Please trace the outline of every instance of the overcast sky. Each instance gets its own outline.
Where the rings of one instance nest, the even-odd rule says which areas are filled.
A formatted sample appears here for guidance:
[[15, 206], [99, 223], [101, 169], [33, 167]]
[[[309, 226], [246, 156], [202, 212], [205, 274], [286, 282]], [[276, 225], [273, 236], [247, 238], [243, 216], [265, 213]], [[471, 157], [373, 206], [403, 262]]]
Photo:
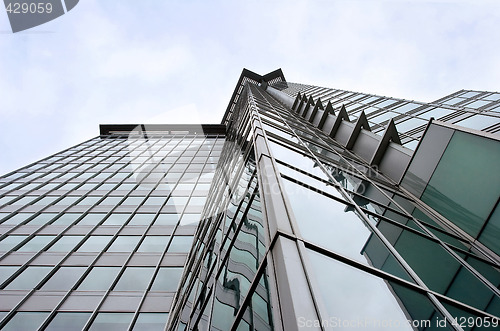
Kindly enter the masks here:
[[261, 74], [281, 67], [288, 82], [297, 82], [423, 101], [431, 101], [461, 89], [500, 91], [500, 1], [377, 1], [373, 0], [357, 1], [307, 1], [247, 0], [243, 1], [137, 0], [104, 1], [82, 0], [73, 10], [51, 22], [20, 33], [12, 34], [5, 11], [0, 10], [0, 120], [3, 125], [0, 134], [0, 175], [98, 135], [98, 124], [106, 123], [219, 123], [243, 67]]

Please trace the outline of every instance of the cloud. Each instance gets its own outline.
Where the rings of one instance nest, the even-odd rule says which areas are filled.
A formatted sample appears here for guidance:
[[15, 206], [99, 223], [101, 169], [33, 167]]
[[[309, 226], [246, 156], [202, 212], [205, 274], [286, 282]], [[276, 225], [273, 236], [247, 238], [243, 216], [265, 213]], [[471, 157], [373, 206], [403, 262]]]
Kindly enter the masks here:
[[137, 46], [133, 48], [126, 48], [109, 54], [103, 59], [100, 67], [96, 68], [102, 77], [118, 79], [125, 77], [130, 77], [143, 80], [150, 82], [156, 82], [166, 78], [173, 73], [184, 71], [192, 60], [191, 52], [186, 48], [179, 46], [175, 46], [171, 48], [159, 50], [155, 49], [151, 49], [150, 45], [145, 45], [145, 47]]
[[[298, 1], [292, 4], [285, 1], [206, 2], [198, 1], [142, 1], [139, 7], [135, 1], [108, 2], [85, 0], [69, 13], [40, 27], [45, 33], [0, 34], [0, 94], [1, 98], [0, 113], [5, 128], [0, 134], [0, 148], [3, 155], [0, 165], [0, 172], [5, 172], [82, 141], [98, 134], [98, 124], [155, 121], [219, 123], [242, 68], [266, 73], [280, 67], [289, 81], [425, 101], [429, 101], [463, 88], [490, 90], [497, 89], [500, 70], [500, 45], [494, 42], [500, 34], [500, 2], [440, 1]], [[41, 147], [35, 151], [33, 144]]]

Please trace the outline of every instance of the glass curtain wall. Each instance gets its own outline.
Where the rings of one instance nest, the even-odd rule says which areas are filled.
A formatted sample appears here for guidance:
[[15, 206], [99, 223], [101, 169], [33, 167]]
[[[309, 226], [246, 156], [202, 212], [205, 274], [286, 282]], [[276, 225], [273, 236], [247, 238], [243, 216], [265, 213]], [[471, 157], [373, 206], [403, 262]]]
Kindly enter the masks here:
[[171, 302], [181, 275], [224, 142], [224, 135], [209, 135], [186, 132], [174, 134], [148, 133], [127, 135], [111, 134], [92, 139], [0, 178], [0, 309], [0, 329], [5, 330], [127, 330], [163, 330], [166, 324]]

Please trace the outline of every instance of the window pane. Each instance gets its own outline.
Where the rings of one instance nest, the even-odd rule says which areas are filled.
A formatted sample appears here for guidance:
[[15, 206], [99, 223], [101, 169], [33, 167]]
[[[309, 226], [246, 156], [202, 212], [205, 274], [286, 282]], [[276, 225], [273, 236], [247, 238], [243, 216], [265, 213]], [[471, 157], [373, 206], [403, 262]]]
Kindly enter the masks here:
[[119, 291], [141, 291], [145, 290], [149, 282], [154, 271], [154, 267], [127, 267], [124, 272], [121, 276], [117, 284], [115, 285], [114, 290]]
[[78, 331], [82, 330], [89, 317], [91, 316], [91, 313], [82, 313], [58, 312], [52, 320], [45, 330], [46, 331]]
[[129, 222], [128, 225], [149, 225], [153, 220], [155, 215], [153, 214], [135, 214]]
[[144, 205], [148, 205], [158, 206], [162, 205], [165, 202], [166, 198], [164, 197], [149, 197], [144, 203]]
[[94, 267], [80, 285], [77, 289], [80, 290], [107, 290], [110, 286], [118, 274], [121, 268], [119, 267]]
[[361, 263], [374, 266], [410, 281], [411, 279], [380, 239], [374, 234], [353, 210], [353, 208], [338, 201], [287, 180], [284, 180], [285, 189], [290, 200], [292, 208], [302, 236], [306, 240], [339, 254], [344, 255]]
[[486, 310], [490, 302], [494, 300], [498, 297], [490, 289], [461, 264], [438, 243], [418, 234], [395, 225], [385, 222], [380, 222], [377, 227], [391, 243], [398, 252], [423, 281], [428, 285], [430, 289], [480, 309]]
[[495, 252], [500, 255], [500, 239], [499, 241], [500, 235], [500, 204], [497, 205], [491, 216], [486, 224], [485, 228], [484, 228], [479, 237], [479, 241], [491, 249]]
[[462, 132], [456, 131], [451, 139], [434, 172], [421, 198], [426, 203], [469, 234], [476, 237], [495, 205], [500, 194], [500, 173], [497, 168], [500, 163], [500, 144], [494, 140]]
[[133, 251], [140, 239], [140, 236], [118, 236], [114, 241], [110, 247], [108, 248], [108, 252], [129, 252]]
[[130, 215], [128, 214], [112, 214], [104, 221], [103, 225], [122, 225], [126, 222]]
[[33, 252], [37, 252], [41, 250], [51, 241], [56, 237], [54, 236], [44, 236], [40, 235], [34, 237], [29, 241], [17, 250], [23, 252], [28, 251]]
[[34, 214], [24, 213], [20, 213], [11, 217], [2, 223], [2, 224], [7, 225], [17, 225], [21, 223]]
[[165, 327], [168, 317], [168, 313], [140, 313], [137, 319], [133, 329], [135, 331], [163, 331]]
[[189, 253], [192, 244], [193, 238], [193, 236], [174, 236], [170, 245], [168, 249], [168, 252], [173, 253], [171, 252], [180, 253]]
[[179, 267], [161, 267], [158, 272], [152, 285], [151, 290], [154, 291], [161, 291], [176, 292], [177, 288], [181, 275], [182, 277], [183, 268]]
[[19, 266], [0, 266], [0, 285], [7, 279], [16, 271], [19, 269]]
[[179, 220], [180, 215], [175, 213], [172, 213], [168, 214], [159, 214], [154, 224], [157, 225], [176, 225]]
[[10, 235], [1, 240], [0, 243], [0, 252], [10, 251], [9, 250], [16, 246], [25, 239], [28, 237], [26, 236]]
[[89, 330], [92, 331], [121, 331], [126, 330], [132, 319], [134, 314], [132, 313], [98, 313]]
[[46, 251], [63, 252], [68, 252], [72, 250], [84, 237], [85, 236], [63, 236]]
[[90, 236], [77, 251], [80, 252], [98, 252], [102, 251], [107, 244], [108, 244], [112, 237], [113, 236]]
[[169, 240], [170, 236], [146, 236], [145, 238], [139, 247], [137, 251], [140, 252], [163, 252]]
[[49, 314], [48, 312], [17, 312], [12, 318], [2, 329], [2, 331], [11, 331], [32, 330], [36, 330], [42, 323]]
[[86, 267], [61, 267], [55, 274], [51, 276], [48, 280], [41, 288], [41, 290], [58, 291], [65, 291], [70, 289], [76, 282], [86, 269]]
[[413, 330], [407, 321], [410, 317], [417, 320], [422, 319], [427, 320], [436, 313], [427, 298], [406, 288], [388, 283], [382, 279], [308, 249], [308, 256], [313, 270], [309, 273], [315, 280], [314, 284], [318, 286], [313, 290], [322, 300], [328, 315], [335, 318], [332, 322], [345, 321], [362, 321], [370, 324], [365, 326], [369, 329], [380, 329], [389, 328], [390, 325], [378, 323], [390, 323], [399, 330]]
[[29, 290], [33, 288], [51, 271], [52, 267], [30, 266], [26, 269], [5, 287], [5, 289], [12, 289]]
[[93, 214], [88, 214], [77, 223], [79, 225], [95, 225], [97, 224], [104, 218], [105, 214], [101, 213], [91, 213]]
[[481, 130], [490, 126], [491, 126], [496, 123], [500, 122], [499, 118], [477, 114], [475, 115], [467, 118], [459, 122], [455, 123], [455, 124], [469, 128], [480, 130]]
[[43, 213], [30, 220], [28, 224], [31, 225], [36, 225], [45, 224], [57, 216], [57, 214], [55, 213]]
[[77, 218], [81, 216], [81, 214], [78, 214], [66, 213], [62, 215], [61, 215], [58, 219], [51, 224], [55, 225], [68, 225], [73, 223]]

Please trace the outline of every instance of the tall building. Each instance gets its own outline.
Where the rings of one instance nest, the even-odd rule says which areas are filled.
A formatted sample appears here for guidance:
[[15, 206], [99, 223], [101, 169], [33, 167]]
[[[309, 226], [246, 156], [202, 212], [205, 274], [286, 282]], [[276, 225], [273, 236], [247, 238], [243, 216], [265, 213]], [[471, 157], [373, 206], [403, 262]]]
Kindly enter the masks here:
[[0, 329], [5, 330], [254, 330], [328, 330], [338, 328], [417, 330], [477, 330], [498, 328], [500, 315], [500, 171], [500, 92], [460, 91], [430, 103], [426, 103], [286, 82], [281, 69], [262, 76], [244, 68], [220, 125], [102, 125], [100, 136], [0, 178]]

